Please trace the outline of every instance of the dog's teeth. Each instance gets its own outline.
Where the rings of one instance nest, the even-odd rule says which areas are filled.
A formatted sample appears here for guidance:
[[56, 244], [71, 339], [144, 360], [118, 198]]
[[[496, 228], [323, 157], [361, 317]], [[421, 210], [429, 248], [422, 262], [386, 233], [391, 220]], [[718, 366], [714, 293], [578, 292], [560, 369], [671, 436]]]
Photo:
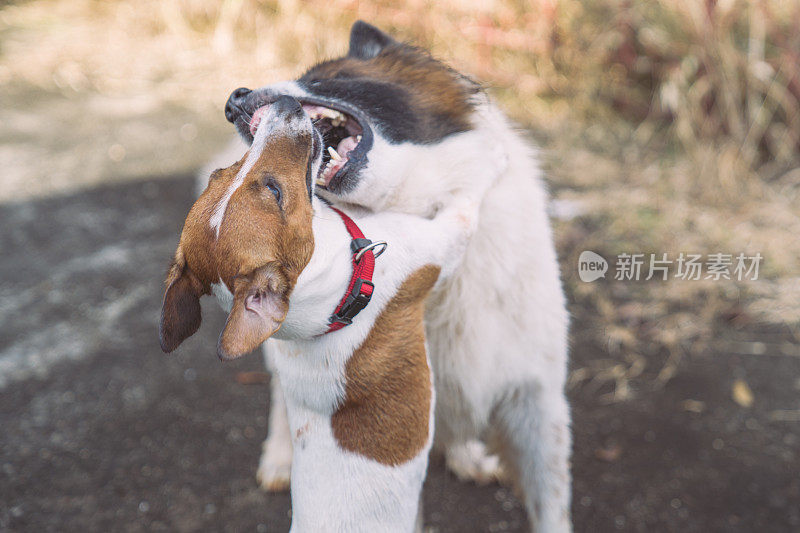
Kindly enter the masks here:
[[316, 184], [321, 186], [325, 186], [325, 181], [323, 177], [321, 176], [319, 176], [316, 180]]
[[337, 127], [341, 125], [346, 122], [346, 118], [344, 114], [338, 111], [332, 109], [326, 108], [323, 112], [323, 116], [328, 117], [331, 121], [332, 126]]
[[338, 153], [334, 148], [329, 146], [327, 149], [333, 160], [340, 161], [342, 160], [341, 156]]
[[357, 142], [361, 142], [362, 138], [362, 135], [357, 135], [356, 138]]
[[324, 108], [321, 113], [324, 116], [331, 119], [340, 119], [344, 118], [344, 115], [340, 112], [333, 109], [328, 108]]

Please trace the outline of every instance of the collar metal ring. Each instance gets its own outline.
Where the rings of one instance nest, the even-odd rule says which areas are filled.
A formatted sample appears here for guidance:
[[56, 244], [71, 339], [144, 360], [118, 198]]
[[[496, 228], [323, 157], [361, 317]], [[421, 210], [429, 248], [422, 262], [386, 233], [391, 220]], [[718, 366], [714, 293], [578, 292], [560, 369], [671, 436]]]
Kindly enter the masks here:
[[366, 251], [371, 250], [379, 246], [382, 248], [377, 252], [373, 252], [375, 258], [379, 257], [386, 249], [388, 245], [386, 241], [377, 241], [370, 244], [359, 250], [355, 257], [355, 262], [358, 262], [362, 256]]

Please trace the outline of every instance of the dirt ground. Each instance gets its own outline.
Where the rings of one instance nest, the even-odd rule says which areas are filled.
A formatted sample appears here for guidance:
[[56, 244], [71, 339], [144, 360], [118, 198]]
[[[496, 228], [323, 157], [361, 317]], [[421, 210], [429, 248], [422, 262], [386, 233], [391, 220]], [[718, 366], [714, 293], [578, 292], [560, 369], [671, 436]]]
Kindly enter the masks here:
[[[202, 330], [171, 357], [160, 352], [156, 332], [163, 276], [194, 192], [191, 177], [133, 180], [48, 198], [0, 204], [0, 413], [0, 531], [196, 531], [286, 531], [291, 518], [288, 494], [266, 494], [257, 489], [254, 473], [266, 429], [267, 385], [245, 385], [236, 380], [240, 372], [261, 370], [260, 356], [224, 364], [216, 359], [213, 348], [224, 317], [214, 301], [205, 301]], [[659, 390], [635, 381], [636, 400], [609, 404], [600, 401], [602, 391], [586, 383], [570, 391], [574, 413], [573, 514], [576, 531], [799, 531], [800, 523], [800, 426], [792, 417], [800, 390], [800, 358], [768, 348], [761, 356], [711, 352], [684, 362], [675, 377]], [[498, 486], [479, 487], [457, 481], [435, 457], [425, 487], [425, 522], [431, 532], [524, 531], [526, 517], [511, 490]], [[572, 366], [584, 366], [608, 356], [604, 348], [586, 340], [584, 325], [573, 324]], [[781, 329], [722, 330], [721, 338], [766, 341], [771, 348], [793, 340]], [[732, 382], [745, 376], [755, 399], [748, 409], [731, 398]]]

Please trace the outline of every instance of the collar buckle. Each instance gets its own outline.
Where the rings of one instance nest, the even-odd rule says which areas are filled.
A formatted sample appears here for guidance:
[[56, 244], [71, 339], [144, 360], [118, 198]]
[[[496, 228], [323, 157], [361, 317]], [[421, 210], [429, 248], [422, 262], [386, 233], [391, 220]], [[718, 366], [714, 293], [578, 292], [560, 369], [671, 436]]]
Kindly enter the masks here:
[[329, 320], [330, 324], [339, 323], [346, 325], [350, 325], [354, 317], [367, 306], [371, 299], [372, 294], [374, 290], [374, 284], [370, 281], [358, 277], [355, 283], [352, 290], [347, 296], [340, 310], [332, 315]]

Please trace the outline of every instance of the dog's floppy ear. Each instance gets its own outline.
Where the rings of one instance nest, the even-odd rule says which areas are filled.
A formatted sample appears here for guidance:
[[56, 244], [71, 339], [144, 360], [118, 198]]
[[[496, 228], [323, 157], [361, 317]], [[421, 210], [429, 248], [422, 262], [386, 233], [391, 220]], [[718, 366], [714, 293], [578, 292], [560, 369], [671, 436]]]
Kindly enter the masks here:
[[203, 292], [202, 284], [186, 264], [180, 247], [166, 277], [166, 289], [162, 305], [159, 333], [161, 347], [164, 352], [170, 352], [174, 350], [187, 338], [194, 334], [198, 329], [201, 323], [201, 310], [199, 299]]
[[359, 20], [353, 24], [351, 29], [348, 56], [354, 58], [365, 60], [371, 59], [379, 55], [383, 49], [391, 44], [397, 43], [394, 39], [377, 28], [363, 21]]
[[288, 311], [290, 294], [292, 287], [285, 273], [275, 261], [258, 269], [248, 276], [243, 276], [236, 279], [234, 289], [233, 305], [218, 343], [218, 356], [224, 360], [234, 359], [252, 351], [277, 331], [280, 327]]

